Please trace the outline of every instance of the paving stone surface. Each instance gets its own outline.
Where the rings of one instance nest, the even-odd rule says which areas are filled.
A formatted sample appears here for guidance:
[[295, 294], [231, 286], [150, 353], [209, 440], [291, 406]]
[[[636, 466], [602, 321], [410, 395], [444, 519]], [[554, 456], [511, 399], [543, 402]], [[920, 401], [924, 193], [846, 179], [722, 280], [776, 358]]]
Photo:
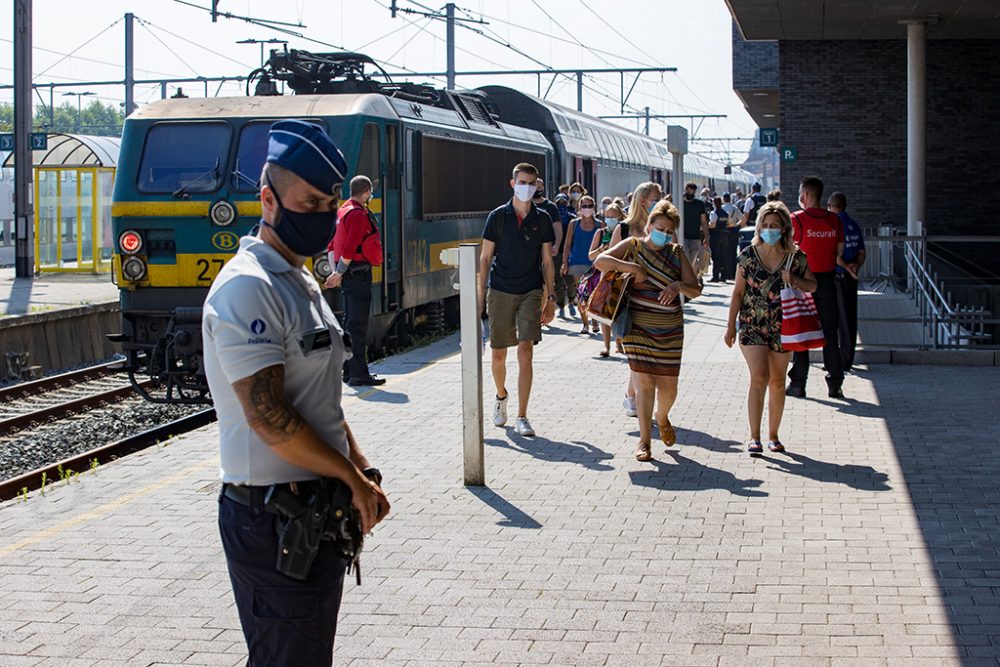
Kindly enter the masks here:
[[0, 316], [29, 314], [88, 305], [119, 301], [119, 290], [112, 282], [110, 274], [68, 273], [64, 274], [50, 273], [32, 278], [16, 278], [14, 268], [0, 268]]
[[[485, 427], [487, 488], [464, 488], [462, 482], [459, 361], [454, 337], [379, 364], [389, 384], [346, 397], [347, 416], [364, 447], [383, 472], [394, 511], [366, 545], [363, 587], [347, 584], [336, 652], [337, 665], [386, 667], [438, 665], [767, 666], [971, 666], [1000, 664], [1000, 439], [1000, 373], [997, 369], [878, 365], [847, 377], [844, 401], [825, 399], [821, 370], [813, 367], [807, 400], [788, 400], [782, 436], [790, 452], [751, 460], [743, 451], [747, 374], [740, 354], [721, 343], [729, 287], [708, 287], [705, 297], [689, 304], [680, 394], [672, 416], [680, 441], [670, 452], [656, 445], [651, 464], [632, 459], [638, 425], [620, 409], [627, 368], [622, 359], [600, 360], [598, 340], [575, 333], [579, 324], [559, 322], [536, 349], [535, 386], [530, 415], [539, 437], [522, 439], [509, 428]], [[0, 506], [0, 666], [242, 665], [246, 658], [216, 528], [217, 429], [210, 427], [86, 474], [82, 480]], [[484, 397], [493, 396], [487, 373]]]

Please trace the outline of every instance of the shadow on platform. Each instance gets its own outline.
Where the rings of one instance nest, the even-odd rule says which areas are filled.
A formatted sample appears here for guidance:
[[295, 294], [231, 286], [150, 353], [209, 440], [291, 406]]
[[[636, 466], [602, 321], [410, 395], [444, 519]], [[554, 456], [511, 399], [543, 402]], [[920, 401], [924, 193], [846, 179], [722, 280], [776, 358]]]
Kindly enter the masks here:
[[[680, 446], [697, 446], [711, 451], [722, 452], [741, 452], [743, 443], [732, 440], [725, 440], [704, 432], [680, 427], [675, 427], [677, 442]], [[659, 440], [659, 427], [653, 426], [654, 447], [662, 444]], [[639, 438], [640, 433], [637, 429], [628, 433], [630, 437]]]
[[956, 369], [938, 373], [914, 367], [889, 375], [873, 373], [871, 377], [880, 405], [887, 406], [883, 415], [919, 524], [938, 585], [941, 601], [951, 620], [951, 638], [965, 667], [996, 663], [1000, 656], [1000, 561], [1000, 434], [995, 417], [1000, 413], [1000, 375], [993, 369]]
[[[765, 497], [770, 494], [758, 489], [763, 482], [757, 479], [740, 479], [730, 472], [709, 467], [682, 456], [677, 452], [669, 451], [665, 455], [675, 460], [673, 465], [654, 459], [648, 463], [654, 470], [629, 471], [629, 475], [633, 484], [666, 491], [693, 491], [719, 489], [728, 491], [734, 495], [746, 497]], [[654, 444], [654, 457], [657, 446]]]
[[769, 463], [768, 468], [825, 483], [839, 483], [861, 491], [888, 491], [892, 488], [888, 483], [888, 475], [869, 466], [849, 464], [844, 465], [817, 460], [796, 452], [786, 451], [783, 455], [769, 456], [762, 456], [758, 458]]
[[405, 393], [395, 392], [374, 388], [369, 388], [358, 392], [354, 395], [359, 399], [368, 402], [372, 402], [394, 404], [405, 404], [410, 402], [409, 396]]
[[550, 462], [567, 462], [579, 464], [589, 469], [599, 471], [611, 471], [613, 467], [603, 462], [613, 459], [613, 455], [589, 443], [581, 441], [563, 442], [555, 441], [542, 437], [524, 437], [517, 434], [512, 427], [505, 427], [507, 440], [496, 438], [488, 438], [483, 441], [488, 446], [504, 448], [527, 454], [539, 460]]
[[510, 527], [536, 530], [542, 528], [542, 524], [504, 498], [498, 493], [488, 487], [472, 487], [467, 490], [480, 500], [503, 516], [503, 520], [497, 522], [496, 525], [504, 527]]

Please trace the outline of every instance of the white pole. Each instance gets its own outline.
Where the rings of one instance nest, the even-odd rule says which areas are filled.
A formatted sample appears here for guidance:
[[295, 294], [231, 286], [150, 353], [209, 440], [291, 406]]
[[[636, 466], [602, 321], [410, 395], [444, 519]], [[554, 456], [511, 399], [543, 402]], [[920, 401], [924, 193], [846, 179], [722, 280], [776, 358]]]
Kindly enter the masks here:
[[923, 21], [907, 22], [907, 78], [908, 88], [907, 111], [908, 115], [907, 130], [907, 174], [908, 186], [907, 209], [907, 234], [913, 236], [920, 235], [925, 221], [926, 180], [926, 25]]
[[482, 401], [483, 383], [480, 310], [478, 301], [477, 270], [480, 254], [480, 246], [476, 243], [462, 243], [459, 248], [459, 275], [460, 293], [462, 393], [464, 482], [466, 486], [485, 486], [483, 428], [483, 405]]

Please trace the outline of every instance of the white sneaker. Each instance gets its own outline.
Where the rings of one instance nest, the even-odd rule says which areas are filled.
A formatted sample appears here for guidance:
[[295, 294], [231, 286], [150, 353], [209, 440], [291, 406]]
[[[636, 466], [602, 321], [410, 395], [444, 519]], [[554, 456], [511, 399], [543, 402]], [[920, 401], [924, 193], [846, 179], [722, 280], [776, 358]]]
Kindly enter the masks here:
[[507, 406], [509, 394], [502, 399], [498, 397], [496, 398], [493, 417], [493, 422], [495, 426], [502, 427], [506, 424], [508, 419]]
[[525, 437], [531, 437], [535, 436], [535, 432], [527, 418], [523, 417], [518, 417], [515, 424], [515, 429], [518, 434]]
[[625, 411], [626, 416], [631, 417], [637, 417], [637, 412], [636, 405], [634, 397], [630, 397], [626, 395], [623, 401], [623, 407]]

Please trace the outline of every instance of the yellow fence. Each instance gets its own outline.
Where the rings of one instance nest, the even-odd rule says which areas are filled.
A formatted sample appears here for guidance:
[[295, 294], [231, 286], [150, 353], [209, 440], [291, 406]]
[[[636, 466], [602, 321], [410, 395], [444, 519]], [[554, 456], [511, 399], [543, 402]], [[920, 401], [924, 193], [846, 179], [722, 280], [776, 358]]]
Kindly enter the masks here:
[[36, 167], [34, 171], [35, 233], [35, 272], [83, 272], [100, 273], [110, 270], [113, 247], [111, 228], [111, 203], [115, 169], [108, 167]]

